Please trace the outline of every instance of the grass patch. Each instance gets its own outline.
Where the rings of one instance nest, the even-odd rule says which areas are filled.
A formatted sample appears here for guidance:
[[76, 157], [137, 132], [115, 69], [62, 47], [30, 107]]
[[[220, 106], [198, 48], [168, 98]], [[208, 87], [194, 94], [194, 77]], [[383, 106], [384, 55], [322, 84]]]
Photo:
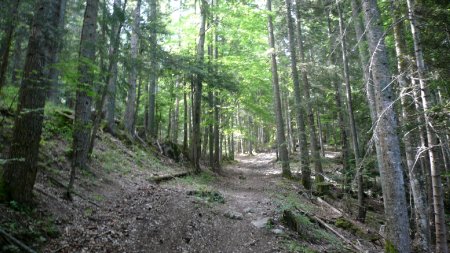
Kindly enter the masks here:
[[220, 192], [214, 191], [212, 191], [206, 188], [205, 188], [201, 190], [196, 190], [190, 191], [189, 190], [188, 195], [192, 195], [205, 200], [208, 202], [213, 203], [219, 203], [224, 204], [225, 202], [225, 200], [223, 196]]
[[298, 253], [317, 253], [317, 251], [311, 248], [307, 245], [306, 245], [294, 240], [284, 240], [283, 242], [284, 246], [289, 252]]

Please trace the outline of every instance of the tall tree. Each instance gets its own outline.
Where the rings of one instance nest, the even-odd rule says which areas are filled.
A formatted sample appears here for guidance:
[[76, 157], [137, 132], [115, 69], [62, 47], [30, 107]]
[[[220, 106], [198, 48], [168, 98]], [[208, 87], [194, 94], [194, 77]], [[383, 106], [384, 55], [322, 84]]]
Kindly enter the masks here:
[[139, 34], [140, 14], [141, 0], [137, 0], [136, 6], [134, 10], [132, 31], [131, 38], [131, 50], [130, 69], [127, 100], [125, 113], [124, 118], [124, 124], [126, 133], [132, 138], [134, 137], [135, 133], [135, 125], [134, 121], [135, 117], [136, 95], [137, 69], [137, 61], [139, 41]]
[[19, 92], [19, 101], [14, 126], [13, 135], [8, 162], [5, 167], [3, 178], [8, 199], [23, 202], [29, 202], [32, 197], [32, 191], [36, 178], [39, 149], [39, 145], [41, 137], [44, 113], [44, 108], [49, 86], [49, 67], [52, 57], [52, 48], [55, 47], [58, 38], [57, 27], [60, 14], [60, 8], [61, 0], [37, 0], [35, 8], [35, 14], [33, 19], [32, 28], [29, 39], [23, 79]]
[[8, 66], [9, 60], [10, 50], [13, 39], [14, 31], [16, 27], [16, 23], [18, 15], [18, 8], [21, 0], [11, 0], [7, 5], [9, 9], [5, 11], [11, 14], [7, 17], [6, 34], [2, 41], [0, 46], [1, 58], [2, 61], [0, 65], [0, 92], [6, 81], [6, 74]]
[[445, 214], [443, 201], [444, 197], [442, 186], [440, 170], [437, 164], [438, 154], [438, 143], [437, 138], [432, 127], [432, 121], [430, 115], [431, 102], [429, 101], [430, 97], [429, 90], [426, 83], [426, 73], [422, 47], [420, 33], [417, 23], [415, 12], [415, 3], [411, 0], [407, 0], [408, 10], [412, 35], [413, 37], [414, 49], [418, 76], [420, 88], [420, 94], [425, 122], [425, 127], [428, 144], [427, 148], [431, 172], [433, 199], [435, 222], [436, 244], [436, 252], [441, 253], [447, 253], [448, 251], [446, 226], [445, 221]]
[[117, 69], [118, 58], [120, 41], [120, 35], [124, 19], [124, 15], [127, 1], [124, 2], [122, 9], [121, 8], [121, 0], [114, 0], [113, 7], [112, 21], [110, 33], [109, 58], [109, 65], [108, 69], [106, 85], [107, 85], [106, 113], [107, 129], [111, 134], [115, 134], [115, 105], [116, 95]]
[[362, 165], [360, 159], [360, 152], [355, 120], [354, 118], [352, 93], [350, 81], [349, 65], [348, 61], [347, 52], [347, 47], [346, 43], [344, 22], [341, 7], [339, 0], [336, 0], [336, 2], [338, 13], [339, 21], [340, 41], [342, 57], [344, 75], [344, 79], [346, 88], [347, 106], [347, 110], [348, 116], [354, 155], [355, 163], [357, 169], [356, 178], [357, 176], [358, 196], [358, 220], [363, 222], [365, 219], [366, 211], [364, 205], [364, 195], [363, 184]]
[[149, 139], [156, 139], [157, 137], [156, 107], [156, 89], [158, 77], [157, 44], [157, 19], [158, 21], [157, 12], [157, 0], [150, 0], [150, 14], [149, 19], [151, 32], [149, 40], [150, 44], [150, 70], [148, 96], [148, 130], [147, 128]]
[[92, 99], [91, 92], [93, 89], [94, 75], [94, 71], [91, 64], [95, 61], [96, 41], [97, 38], [96, 33], [99, 0], [87, 0], [86, 3], [80, 42], [78, 70], [79, 74], [79, 82], [76, 93], [75, 116], [73, 134], [73, 155], [72, 166], [70, 174], [70, 178], [67, 190], [67, 196], [70, 200], [75, 178], [76, 170], [86, 168], [87, 163], [88, 148], [91, 130], [91, 115]]
[[[276, 53], [275, 40], [273, 24], [272, 18], [272, 14], [270, 13], [269, 12], [268, 19], [269, 44], [271, 52], [271, 68], [272, 76], [273, 98], [274, 109], [276, 120], [276, 134], [278, 154], [282, 164], [282, 175], [287, 178], [291, 177], [291, 173], [289, 163], [289, 157], [285, 135], [284, 125], [281, 102], [278, 72]], [[270, 12], [272, 11], [272, 5], [271, 0], [267, 0], [267, 10]], [[288, 13], [289, 17], [291, 15]], [[285, 0], [288, 2], [289, 0]]]
[[[194, 80], [193, 85], [193, 106], [192, 110], [193, 120], [191, 154], [192, 152], [192, 163], [195, 172], [200, 172], [201, 141], [201, 130], [200, 126], [201, 118], [201, 109], [202, 89], [202, 85], [203, 79], [201, 73], [197, 73]], [[197, 63], [201, 65], [203, 64], [205, 51], [204, 46], [205, 43], [206, 23], [208, 11], [208, 4], [206, 0], [202, 0], [200, 4], [201, 16], [201, 20], [200, 24], [196, 55]]]
[[[305, 101], [306, 113], [307, 117], [308, 125], [310, 129], [310, 142], [311, 152], [314, 164], [315, 174], [315, 179], [317, 187], [318, 192], [321, 194], [325, 193], [326, 189], [324, 183], [324, 179], [322, 165], [319, 148], [317, 140], [315, 123], [314, 118], [314, 114], [312, 109], [311, 92], [311, 87], [308, 78], [308, 73], [306, 67], [301, 68], [301, 72], [303, 84], [303, 90]], [[297, 32], [297, 40], [299, 52], [300, 61], [305, 64], [305, 53], [303, 41], [302, 26], [300, 10], [300, 0], [296, 0], [296, 6]]]
[[377, 139], [378, 137], [381, 153], [379, 163], [383, 164], [380, 171], [384, 199], [386, 223], [386, 242], [387, 248], [392, 247], [399, 252], [411, 252], [411, 246], [409, 234], [409, 224], [405, 192], [403, 178], [403, 172], [400, 151], [400, 146], [397, 134], [397, 121], [394, 109], [392, 107], [393, 101], [393, 97], [391, 85], [391, 77], [388, 65], [387, 51], [384, 42], [383, 31], [380, 25], [380, 15], [376, 0], [363, 0], [363, 8], [369, 47], [372, 56], [371, 65], [371, 70], [373, 78], [376, 110], [379, 117], [375, 132]]
[[307, 147], [307, 141], [305, 124], [304, 115], [304, 111], [302, 101], [302, 97], [300, 89], [300, 84], [298, 71], [297, 66], [297, 58], [295, 46], [295, 34], [293, 21], [292, 14], [292, 0], [285, 0], [287, 12], [288, 35], [291, 65], [291, 72], [293, 81], [294, 89], [295, 105], [296, 111], [299, 143], [300, 153], [300, 158], [302, 177], [302, 182], [303, 186], [307, 189], [311, 189], [311, 176], [309, 156], [309, 151]]
[[401, 88], [400, 96], [402, 109], [401, 114], [401, 120], [405, 132], [403, 136], [403, 140], [405, 148], [406, 160], [406, 164], [408, 168], [409, 177], [414, 204], [414, 214], [416, 229], [416, 236], [418, 248], [421, 252], [431, 252], [430, 244], [431, 236], [429, 222], [427, 197], [425, 191], [424, 183], [425, 176], [422, 169], [416, 161], [416, 156], [417, 144], [412, 137], [417, 135], [417, 129], [409, 127], [411, 122], [415, 122], [414, 117], [415, 110], [413, 97], [412, 83], [408, 75], [408, 58], [404, 36], [404, 23], [401, 18], [402, 12], [400, 3], [396, 1], [391, 0], [391, 13], [393, 20], [393, 31], [395, 43], [395, 48], [397, 59], [397, 71], [398, 69], [397, 82]]

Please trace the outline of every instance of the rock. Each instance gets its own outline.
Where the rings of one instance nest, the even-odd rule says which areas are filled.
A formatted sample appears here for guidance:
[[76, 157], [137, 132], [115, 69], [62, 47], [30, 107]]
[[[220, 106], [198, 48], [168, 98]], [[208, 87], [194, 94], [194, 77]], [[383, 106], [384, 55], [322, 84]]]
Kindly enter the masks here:
[[273, 229], [271, 230], [274, 234], [278, 234], [278, 235], [283, 233], [283, 230], [278, 228], [277, 229]]
[[235, 211], [227, 211], [224, 215], [225, 217], [236, 220], [242, 220], [243, 218], [243, 214]]
[[244, 213], [252, 213], [255, 211], [251, 208], [249, 207], [244, 209]]
[[269, 222], [270, 218], [269, 217], [265, 217], [257, 220], [255, 220], [251, 222], [254, 226], [258, 228], [262, 228], [266, 227], [266, 226]]

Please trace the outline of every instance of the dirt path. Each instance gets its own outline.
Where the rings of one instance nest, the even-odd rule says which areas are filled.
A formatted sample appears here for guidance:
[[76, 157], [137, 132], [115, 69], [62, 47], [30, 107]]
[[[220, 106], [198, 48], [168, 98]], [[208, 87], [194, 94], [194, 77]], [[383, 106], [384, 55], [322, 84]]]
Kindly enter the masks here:
[[[282, 245], [282, 231], [276, 227], [269, 229], [265, 224], [268, 219], [276, 215], [276, 207], [270, 195], [276, 189], [276, 181], [280, 179], [279, 171], [275, 171], [272, 162], [274, 154], [259, 154], [255, 156], [246, 156], [238, 157], [239, 162], [224, 167], [222, 175], [216, 177], [207, 185], [208, 189], [218, 192], [224, 197], [225, 203], [208, 202], [191, 194], [190, 186], [181, 180], [174, 180], [161, 185], [156, 185], [145, 180], [143, 175], [133, 174], [127, 176], [117, 175], [99, 180], [104, 182], [89, 195], [96, 194], [105, 198], [99, 201], [99, 208], [79, 199], [69, 203], [63, 200], [53, 201], [51, 206], [43, 207], [54, 214], [61, 234], [46, 245], [42, 252], [206, 252], [287, 252]], [[42, 203], [47, 202], [43, 198]]]
[[238, 157], [239, 163], [227, 166], [223, 170], [223, 174], [210, 187], [224, 196], [226, 203], [220, 204], [205, 205], [201, 200], [186, 195], [186, 190], [175, 187], [166, 188], [167, 191], [173, 191], [165, 201], [163, 206], [156, 208], [155, 212], [147, 212], [140, 226], [136, 231], [135, 235], [139, 243], [134, 245], [132, 252], [267, 252], [282, 252], [281, 239], [272, 231], [266, 228], [264, 224], [266, 220], [274, 216], [276, 208], [270, 198], [269, 193], [273, 188], [278, 177], [273, 175], [271, 162], [273, 155], [262, 154], [252, 157]]

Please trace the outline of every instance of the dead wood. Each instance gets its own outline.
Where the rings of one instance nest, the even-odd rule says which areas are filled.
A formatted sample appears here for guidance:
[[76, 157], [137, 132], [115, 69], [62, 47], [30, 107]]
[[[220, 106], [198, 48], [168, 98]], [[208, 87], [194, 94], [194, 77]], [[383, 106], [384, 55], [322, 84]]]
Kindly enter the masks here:
[[151, 177], [147, 180], [152, 181], [158, 183], [165, 181], [171, 180], [175, 178], [180, 177], [188, 176], [191, 173], [189, 172], [182, 172], [178, 173], [172, 174], [157, 176]]
[[5, 231], [0, 227], [0, 235], [4, 237], [5, 239], [14, 244], [20, 248], [24, 251], [30, 253], [36, 253], [36, 251], [35, 251], [28, 246], [22, 242]]

